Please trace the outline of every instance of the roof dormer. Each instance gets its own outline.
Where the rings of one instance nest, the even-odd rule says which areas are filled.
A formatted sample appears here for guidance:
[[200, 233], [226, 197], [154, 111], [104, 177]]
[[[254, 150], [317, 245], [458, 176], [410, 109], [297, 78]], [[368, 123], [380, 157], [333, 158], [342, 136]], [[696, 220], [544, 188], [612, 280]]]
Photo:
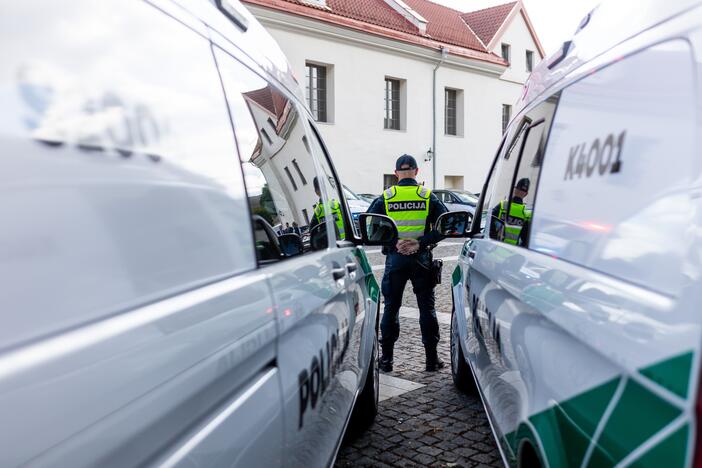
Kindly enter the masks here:
[[418, 13], [401, 0], [384, 0], [387, 5], [388, 5], [405, 18], [405, 19], [416, 27], [422, 35], [426, 34], [426, 30], [428, 21]]

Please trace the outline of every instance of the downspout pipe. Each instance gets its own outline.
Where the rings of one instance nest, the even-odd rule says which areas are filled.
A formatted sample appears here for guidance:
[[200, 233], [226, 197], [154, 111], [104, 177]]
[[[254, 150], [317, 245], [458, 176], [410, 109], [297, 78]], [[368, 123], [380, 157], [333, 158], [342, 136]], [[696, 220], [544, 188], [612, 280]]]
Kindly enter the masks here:
[[436, 159], [437, 155], [436, 144], [436, 122], [437, 118], [436, 101], [436, 77], [438, 68], [439, 68], [448, 56], [448, 49], [442, 46], [440, 49], [441, 53], [441, 58], [434, 68], [433, 70], [432, 93], [432, 150], [433, 154], [432, 161], [432, 190], [436, 188]]

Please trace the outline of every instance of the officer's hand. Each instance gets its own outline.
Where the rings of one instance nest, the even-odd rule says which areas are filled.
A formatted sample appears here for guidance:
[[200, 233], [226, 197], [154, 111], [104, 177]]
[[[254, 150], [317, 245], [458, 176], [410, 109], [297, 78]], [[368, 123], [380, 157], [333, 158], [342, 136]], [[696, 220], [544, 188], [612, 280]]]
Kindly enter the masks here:
[[398, 253], [405, 255], [411, 255], [415, 253], [419, 250], [419, 241], [412, 239], [404, 239], [398, 241], [397, 246]]

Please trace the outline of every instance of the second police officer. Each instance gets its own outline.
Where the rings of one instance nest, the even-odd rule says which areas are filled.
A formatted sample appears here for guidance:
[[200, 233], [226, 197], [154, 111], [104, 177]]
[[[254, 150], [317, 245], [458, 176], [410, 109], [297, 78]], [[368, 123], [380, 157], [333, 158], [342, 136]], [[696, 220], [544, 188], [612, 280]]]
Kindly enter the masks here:
[[[531, 209], [527, 207], [524, 200], [527, 196], [529, 191], [530, 183], [529, 178], [522, 178], [514, 185], [513, 196], [508, 204], [508, 200], [503, 200], [494, 207], [492, 211], [492, 222], [490, 228], [490, 236], [513, 245], [524, 245], [529, 233], [529, 227], [532, 215]], [[509, 214], [506, 212], [509, 204]]]
[[442, 236], [432, 228], [439, 215], [448, 211], [442, 202], [427, 188], [417, 183], [418, 166], [414, 157], [404, 154], [396, 162], [395, 174], [398, 179], [397, 185], [390, 187], [372, 203], [368, 210], [369, 213], [384, 214], [390, 217], [397, 225], [399, 238], [395, 245], [383, 247], [383, 253], [387, 256], [381, 287], [385, 303], [384, 312], [380, 326], [382, 354], [379, 365], [384, 372], [392, 371], [394, 347], [400, 333], [399, 314], [404, 290], [407, 280], [411, 281], [419, 309], [419, 320], [426, 357], [426, 371], [436, 371], [445, 365], [438, 356], [439, 328], [435, 310], [435, 278], [432, 269], [432, 255], [429, 248], [441, 240]]

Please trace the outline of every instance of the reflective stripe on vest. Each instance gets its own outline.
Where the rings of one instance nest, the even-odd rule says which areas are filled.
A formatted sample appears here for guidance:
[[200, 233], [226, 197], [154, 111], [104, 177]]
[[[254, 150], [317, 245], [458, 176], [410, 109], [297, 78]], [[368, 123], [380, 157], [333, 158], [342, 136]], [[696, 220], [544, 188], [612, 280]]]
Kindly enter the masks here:
[[[329, 203], [331, 206], [330, 212], [332, 213], [336, 227], [339, 239], [344, 241], [345, 237], [345, 233], [343, 219], [341, 212], [340, 205], [338, 201], [333, 198]], [[316, 204], [314, 208], [314, 212], [315, 216], [320, 223], [324, 222], [326, 215], [326, 210], [324, 204], [320, 202]]]
[[506, 211], [505, 206], [507, 202], [505, 201], [501, 201], [498, 217], [504, 224], [504, 242], [514, 245], [518, 244], [519, 238], [525, 222], [531, 220], [531, 211], [526, 209], [525, 205], [513, 202], [510, 204], [510, 215], [505, 217]]
[[418, 239], [424, 234], [426, 223], [428, 217], [431, 191], [423, 186], [392, 186], [383, 192], [386, 214], [393, 220], [397, 226], [400, 239]]

